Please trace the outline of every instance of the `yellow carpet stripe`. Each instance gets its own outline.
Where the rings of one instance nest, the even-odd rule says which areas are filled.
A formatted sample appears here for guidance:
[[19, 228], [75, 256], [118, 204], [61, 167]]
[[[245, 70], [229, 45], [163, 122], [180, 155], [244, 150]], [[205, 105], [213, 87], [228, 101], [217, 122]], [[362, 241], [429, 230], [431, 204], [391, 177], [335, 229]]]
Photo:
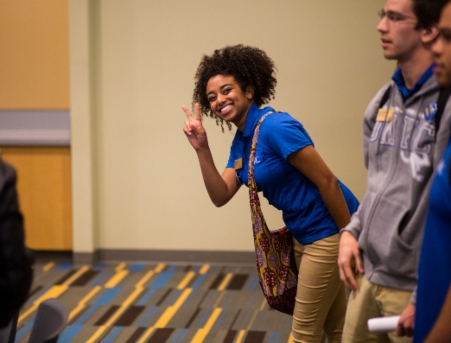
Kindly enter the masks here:
[[118, 272], [122, 270], [126, 267], [126, 263], [124, 262], [120, 263], [115, 269], [116, 272]]
[[240, 330], [238, 333], [237, 339], [236, 339], [235, 343], [241, 343], [243, 339], [246, 332], [245, 330]]
[[53, 286], [46, 292], [37, 299], [36, 300], [30, 308], [26, 310], [23, 314], [19, 316], [18, 322], [20, 322], [29, 315], [36, 310], [39, 305], [41, 302], [50, 298], [57, 298], [68, 289], [68, 286], [62, 285], [57, 285]]
[[225, 277], [223, 281], [219, 287], [218, 288], [219, 291], [223, 291], [224, 290], [231, 279], [233, 275], [232, 273], [228, 273]]
[[255, 317], [256, 319], [258, 313], [260, 312], [258, 311], [254, 311], [253, 315], [247, 327], [247, 331], [249, 331], [250, 330], [252, 325], [255, 320]]
[[112, 325], [118, 318], [127, 308], [138, 296], [143, 290], [143, 289], [136, 288], [132, 293], [122, 304], [119, 308], [109, 320], [103, 325], [108, 327]]
[[145, 343], [148, 337], [152, 334], [155, 329], [155, 327], [150, 327], [150, 329], [149, 327], [136, 343]]
[[220, 304], [226, 293], [227, 292], [220, 292], [218, 297], [213, 306], [213, 308], [220, 307]]
[[105, 283], [104, 287], [107, 288], [112, 288], [116, 286], [121, 281], [122, 281], [129, 272], [126, 270], [119, 270], [114, 276], [110, 278], [107, 283]]
[[259, 309], [259, 311], [263, 311], [266, 304], [267, 303], [266, 298], [264, 298], [261, 305]]
[[[139, 295], [144, 289], [143, 285], [154, 273], [154, 271], [149, 271], [145, 276], [140, 279], [135, 286], [135, 289], [129, 297], [124, 301], [120, 307], [108, 321], [108, 322], [98, 328], [98, 329], [90, 338], [86, 343], [92, 343], [102, 335], [108, 327], [112, 326], [113, 323], [117, 320], [119, 316], [123, 314], [128, 307]], [[122, 262], [116, 269], [117, 275], [108, 281], [111, 285], [118, 280], [119, 276], [122, 276], [119, 281], [128, 274], [128, 271], [122, 269], [126, 264]], [[160, 265], [155, 268], [155, 270], [160, 270], [164, 268], [164, 264], [162, 267]], [[148, 334], [150, 335], [151, 331]], [[107, 285], [104, 286], [107, 287]]]
[[293, 343], [293, 340], [292, 333], [290, 333], [288, 343]]
[[195, 272], [191, 271], [187, 273], [187, 274], [182, 281], [178, 284], [177, 289], [180, 290], [184, 289], [195, 275]]
[[209, 264], [205, 264], [205, 266], [204, 264], [200, 270], [199, 269], [199, 274], [203, 274], [208, 273], [206, 272], [210, 269], [210, 265]]
[[104, 333], [107, 328], [107, 326], [100, 326], [96, 331], [86, 342], [87, 343], [93, 343]]
[[84, 266], [82, 267], [68, 279], [67, 280], [63, 282], [63, 285], [71, 286], [69, 285], [74, 282], [77, 278], [90, 269], [89, 268], [88, 266]]
[[43, 266], [42, 270], [43, 268], [43, 271], [47, 271], [54, 267], [55, 265], [55, 263], [54, 262], [50, 262], [48, 263], [44, 266]]
[[154, 326], [156, 328], [164, 328], [183, 304], [191, 293], [193, 289], [189, 288], [186, 288], [181, 294], [177, 300], [174, 304], [175, 305], [170, 306], [165, 310], [163, 314], [159, 319]]
[[90, 300], [96, 293], [102, 289], [102, 287], [100, 286], [96, 286], [80, 301], [74, 309], [70, 312], [69, 319], [70, 320], [74, 317], [86, 306], [86, 302]]
[[165, 265], [164, 263], [160, 263], [160, 265], [159, 263], [155, 269], [155, 272], [158, 273], [162, 271], [164, 269]]
[[221, 314], [222, 310], [221, 308], [215, 308], [206, 323], [205, 326], [197, 331], [196, 334], [191, 341], [191, 343], [201, 343], [205, 341], [205, 338], [208, 334], [219, 316]]
[[139, 288], [143, 288], [143, 284], [149, 280], [154, 274], [154, 271], [149, 271], [136, 285], [135, 287]]
[[129, 305], [142, 291], [142, 289], [135, 289], [133, 293], [127, 298], [116, 312], [110, 318], [104, 325], [100, 326], [87, 342], [93, 342], [102, 335], [104, 331], [114, 323], [118, 318], [121, 314], [123, 314]]

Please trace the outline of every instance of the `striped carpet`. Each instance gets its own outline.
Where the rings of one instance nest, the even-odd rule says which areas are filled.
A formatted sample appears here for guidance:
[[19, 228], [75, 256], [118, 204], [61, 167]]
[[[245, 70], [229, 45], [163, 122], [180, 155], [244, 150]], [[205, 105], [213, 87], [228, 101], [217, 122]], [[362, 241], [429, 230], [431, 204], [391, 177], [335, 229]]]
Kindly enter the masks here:
[[104, 263], [94, 266], [76, 266], [69, 262], [59, 261], [37, 261], [35, 265], [35, 277], [30, 297], [21, 310], [17, 330], [16, 342], [27, 342], [39, 303], [48, 298], [58, 298], [64, 303], [70, 312], [69, 323], [58, 342], [118, 342], [122, 343], [145, 342], [153, 343], [212, 342], [231, 343], [290, 342], [291, 317], [273, 310], [268, 307], [260, 289], [254, 266], [185, 265], [157, 263]]

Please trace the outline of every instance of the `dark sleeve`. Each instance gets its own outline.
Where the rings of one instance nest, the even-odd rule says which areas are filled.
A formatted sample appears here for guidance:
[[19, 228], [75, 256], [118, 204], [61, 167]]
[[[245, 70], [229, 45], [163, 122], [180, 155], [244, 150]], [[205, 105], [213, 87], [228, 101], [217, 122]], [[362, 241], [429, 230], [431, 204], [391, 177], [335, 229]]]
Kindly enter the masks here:
[[25, 247], [24, 238], [23, 218], [20, 212], [16, 187], [16, 173], [13, 167], [0, 159], [0, 327], [6, 325], [12, 316], [24, 303], [30, 289], [33, 275], [33, 259], [29, 250]]
[[450, 160], [448, 162], [448, 170], [449, 184], [451, 187], [451, 157], [450, 155]]

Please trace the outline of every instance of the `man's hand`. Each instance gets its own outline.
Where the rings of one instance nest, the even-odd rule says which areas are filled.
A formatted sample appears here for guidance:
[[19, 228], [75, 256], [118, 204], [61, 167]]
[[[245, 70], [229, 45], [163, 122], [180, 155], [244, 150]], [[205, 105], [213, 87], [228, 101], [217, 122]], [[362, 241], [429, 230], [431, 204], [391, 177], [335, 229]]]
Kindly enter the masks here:
[[416, 307], [413, 303], [409, 302], [408, 304], [401, 314], [398, 323], [396, 330], [396, 335], [399, 336], [406, 336], [411, 337], [413, 334], [415, 319], [415, 315]]
[[341, 234], [339, 247], [338, 262], [340, 278], [343, 282], [345, 286], [352, 290], [357, 290], [357, 283], [355, 277], [355, 272], [356, 270], [361, 273], [364, 273], [363, 264], [358, 247], [358, 243], [354, 236], [350, 233], [345, 231]]

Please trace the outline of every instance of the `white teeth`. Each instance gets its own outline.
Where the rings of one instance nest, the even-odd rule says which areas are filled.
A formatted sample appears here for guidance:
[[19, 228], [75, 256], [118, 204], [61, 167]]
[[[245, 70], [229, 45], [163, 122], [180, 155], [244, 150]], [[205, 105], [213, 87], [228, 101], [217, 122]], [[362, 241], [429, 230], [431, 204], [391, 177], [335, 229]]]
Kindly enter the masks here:
[[222, 108], [221, 109], [221, 113], [227, 111], [231, 106], [232, 105], [228, 105]]

